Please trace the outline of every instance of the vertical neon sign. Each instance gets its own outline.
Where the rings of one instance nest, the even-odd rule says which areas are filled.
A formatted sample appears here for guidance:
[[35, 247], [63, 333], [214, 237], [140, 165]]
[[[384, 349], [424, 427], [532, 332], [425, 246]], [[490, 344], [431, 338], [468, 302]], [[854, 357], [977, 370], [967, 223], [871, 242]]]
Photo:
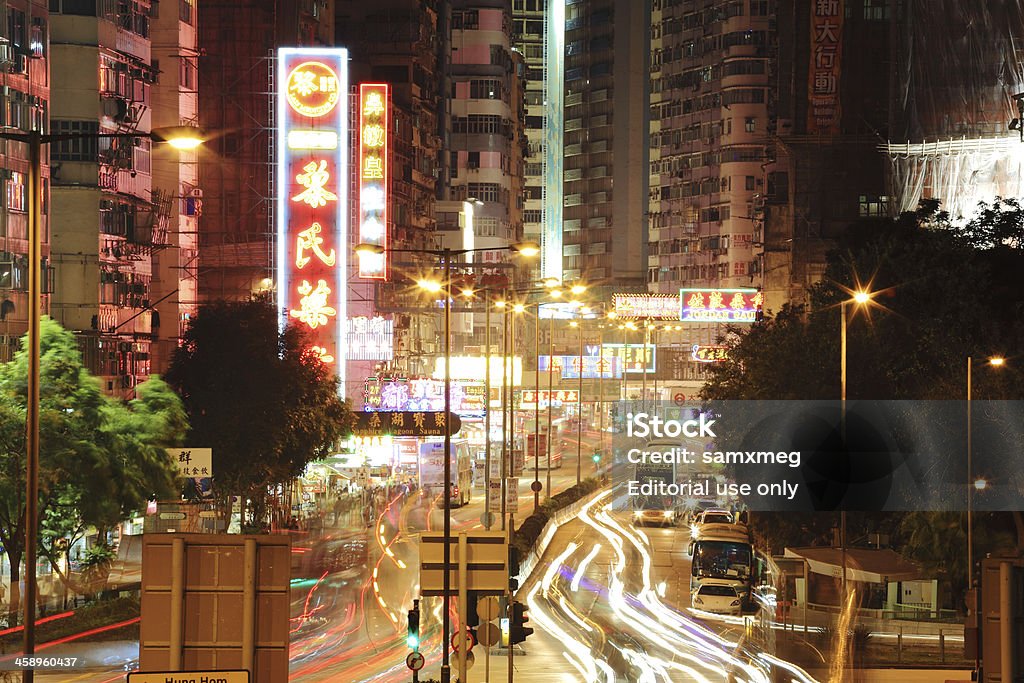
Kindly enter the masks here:
[[277, 124], [277, 255], [277, 300], [282, 326], [293, 323], [308, 332], [311, 342], [310, 350], [336, 369], [344, 387], [347, 259], [348, 175], [348, 57], [346, 49], [284, 48], [278, 49]]
[[[389, 197], [388, 128], [388, 84], [360, 84], [359, 111], [359, 164], [358, 175], [359, 197], [359, 243], [380, 246], [386, 250], [388, 243], [388, 213], [387, 209]], [[359, 277], [371, 279], [387, 279], [387, 256], [386, 252], [379, 254], [370, 254], [362, 252], [358, 255]]]

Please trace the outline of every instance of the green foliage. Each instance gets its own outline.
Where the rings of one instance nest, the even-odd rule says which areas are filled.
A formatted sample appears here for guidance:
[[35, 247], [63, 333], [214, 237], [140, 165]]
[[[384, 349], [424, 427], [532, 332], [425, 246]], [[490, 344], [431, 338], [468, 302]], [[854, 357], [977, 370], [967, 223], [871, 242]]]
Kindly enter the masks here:
[[[97, 628], [127, 621], [140, 616], [140, 601], [138, 597], [120, 597], [110, 600], [91, 602], [76, 610], [72, 616], [47, 622], [37, 627], [37, 643], [43, 643]], [[138, 625], [108, 631], [89, 637], [89, 641], [122, 639], [126, 640], [137, 639]], [[0, 647], [19, 646], [24, 635], [18, 631], [0, 637]]]
[[601, 482], [593, 478], [588, 478], [542, 502], [539, 510], [525, 519], [513, 536], [512, 545], [520, 550], [521, 556], [525, 556], [537, 542], [545, 526], [553, 514], [559, 510], [569, 506], [592, 493], [601, 487]]
[[213, 448], [214, 468], [219, 492], [245, 494], [260, 505], [267, 486], [299, 475], [310, 461], [328, 454], [333, 444], [350, 431], [353, 419], [347, 405], [337, 396], [338, 381], [319, 359], [306, 352], [309, 344], [298, 328], [290, 327], [280, 334], [276, 309], [268, 299], [256, 299], [245, 302], [215, 302], [204, 306], [192, 320], [166, 378], [182, 397], [191, 425], [189, 443]]
[[[53, 561], [64, 546], [56, 547], [57, 539], [74, 538], [89, 527], [109, 528], [145, 506], [150, 499], [176, 497], [174, 464], [163, 449], [179, 441], [184, 432], [183, 408], [165, 384], [157, 378], [140, 386], [139, 398], [127, 404], [106, 397], [84, 367], [74, 335], [46, 317], [40, 327], [40, 413], [39, 513], [41, 521], [41, 551]], [[28, 356], [25, 342], [12, 361], [0, 367], [0, 537], [15, 577], [24, 548], [25, 430], [25, 409], [27, 397]]]
[[[833, 399], [839, 397], [840, 337], [840, 301], [850, 298], [850, 292], [864, 288], [877, 293], [871, 305], [860, 311], [849, 305], [848, 396], [858, 399], [941, 399], [964, 398], [967, 356], [979, 358], [1020, 348], [1024, 342], [1024, 288], [1019, 287], [1019, 274], [1024, 268], [1024, 243], [1020, 238], [1024, 212], [1015, 202], [996, 202], [965, 227], [952, 226], [934, 202], [894, 220], [867, 220], [852, 225], [839, 239], [836, 248], [829, 254], [824, 279], [810, 290], [810, 309], [788, 306], [746, 329], [733, 329], [722, 341], [730, 347], [729, 361], [714, 364], [701, 397], [708, 399]], [[1020, 398], [1024, 391], [1018, 371], [977, 374], [975, 390], [987, 398]]]

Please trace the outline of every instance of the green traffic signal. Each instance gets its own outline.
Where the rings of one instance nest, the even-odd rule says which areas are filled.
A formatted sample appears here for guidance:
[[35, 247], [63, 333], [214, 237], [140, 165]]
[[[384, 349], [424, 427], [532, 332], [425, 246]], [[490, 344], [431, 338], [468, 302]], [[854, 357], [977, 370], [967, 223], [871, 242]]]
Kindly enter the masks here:
[[592, 459], [595, 464], [600, 462], [601, 458], [601, 455], [599, 451], [595, 451], [592, 456]]
[[419, 631], [420, 614], [419, 609], [419, 601], [415, 599], [413, 608], [409, 610], [408, 615], [407, 642], [408, 646], [414, 650], [418, 650], [420, 644]]

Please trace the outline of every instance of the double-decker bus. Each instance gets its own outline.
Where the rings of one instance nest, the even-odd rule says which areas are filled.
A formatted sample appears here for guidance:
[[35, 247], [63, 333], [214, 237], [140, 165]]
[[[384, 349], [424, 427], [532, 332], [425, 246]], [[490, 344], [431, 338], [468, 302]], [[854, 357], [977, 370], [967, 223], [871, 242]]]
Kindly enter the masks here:
[[[472, 454], [468, 442], [463, 439], [458, 440], [452, 439], [451, 444], [451, 486], [449, 492], [451, 506], [459, 507], [467, 504], [471, 501], [474, 476]], [[421, 488], [439, 494], [444, 487], [444, 444], [442, 439], [419, 444], [419, 475]]]

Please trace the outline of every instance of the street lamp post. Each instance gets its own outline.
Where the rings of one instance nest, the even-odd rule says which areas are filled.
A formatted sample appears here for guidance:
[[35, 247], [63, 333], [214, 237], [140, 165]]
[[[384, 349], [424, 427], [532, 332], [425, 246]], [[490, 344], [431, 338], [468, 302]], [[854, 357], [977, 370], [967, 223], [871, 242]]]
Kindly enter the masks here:
[[[163, 142], [181, 150], [194, 150], [203, 142], [200, 131], [196, 128], [180, 126], [153, 130], [149, 133], [87, 133], [43, 134], [38, 131], [15, 133], [0, 130], [0, 139], [16, 141], [27, 144], [29, 152], [27, 236], [28, 278], [28, 368], [26, 406], [26, 433], [25, 582], [23, 638], [25, 656], [34, 655], [37, 588], [36, 583], [38, 528], [38, 488], [39, 474], [40, 320], [41, 316], [42, 222], [42, 145], [63, 141], [85, 139], [128, 139], [147, 137], [156, 142]], [[27, 682], [34, 680], [34, 673], [30, 668], [23, 671], [23, 680]]]
[[[450, 653], [449, 648], [451, 575], [451, 444], [450, 421], [451, 412], [450, 371], [451, 360], [450, 343], [451, 308], [453, 299], [451, 269], [451, 262], [455, 256], [488, 251], [514, 251], [524, 256], [539, 254], [539, 248], [530, 242], [505, 247], [454, 250], [447, 247], [439, 250], [417, 249], [391, 249], [390, 251], [400, 253], [415, 253], [440, 257], [443, 262], [443, 283], [439, 286], [434, 282], [420, 281], [420, 286], [428, 291], [441, 292], [445, 298], [444, 329], [444, 407], [445, 417], [443, 481], [443, 542], [444, 564], [442, 587], [443, 595], [442, 618], [442, 654], [441, 683], [451, 683]], [[356, 248], [356, 254], [382, 254], [385, 250], [379, 245], [359, 244]]]
[[577, 416], [578, 420], [577, 439], [577, 454], [576, 483], [578, 487], [581, 483], [582, 453], [582, 405], [583, 383], [583, 351], [584, 341], [582, 316], [579, 325], [579, 352], [578, 387]]
[[[535, 479], [533, 488], [534, 496], [534, 513], [539, 512], [539, 459], [541, 443], [540, 436], [540, 371], [539, 354], [540, 334], [539, 332], [541, 303], [538, 299], [536, 306], [536, 317], [534, 321], [535, 340], [534, 338], [535, 376], [534, 441]], [[553, 359], [549, 352], [549, 376], [553, 363]], [[551, 398], [549, 390], [548, 399], [549, 411]], [[545, 439], [550, 440], [550, 432]]]
[[[975, 665], [974, 669], [978, 676], [977, 680], [981, 681], [980, 670], [981, 655], [980, 646], [980, 634], [982, 625], [978, 617], [978, 610], [980, 597], [977, 593], [976, 582], [976, 573], [974, 568], [973, 545], [973, 492], [975, 488], [983, 488], [983, 482], [974, 480], [973, 469], [972, 416], [972, 370], [974, 362], [973, 357], [967, 356], [967, 384], [966, 388], [967, 410], [967, 552], [968, 588], [975, 590], [973, 604], [971, 608], [977, 621], [975, 636]], [[987, 363], [994, 367], [1000, 367], [1005, 364], [1005, 359], [999, 356], [988, 358]]]

